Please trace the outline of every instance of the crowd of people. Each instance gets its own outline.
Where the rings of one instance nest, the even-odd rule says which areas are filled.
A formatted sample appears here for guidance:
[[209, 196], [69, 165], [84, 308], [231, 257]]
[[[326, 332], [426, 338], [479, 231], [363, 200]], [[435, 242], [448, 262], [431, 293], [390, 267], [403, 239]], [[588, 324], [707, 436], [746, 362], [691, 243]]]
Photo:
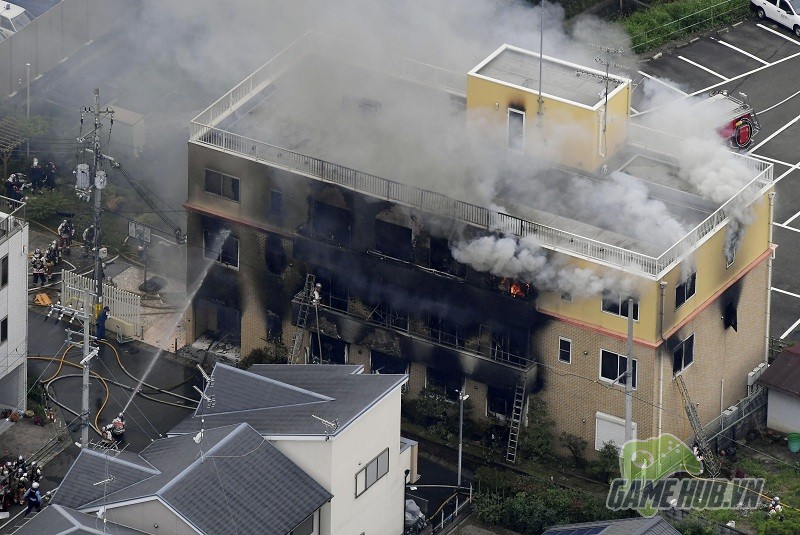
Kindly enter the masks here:
[[[54, 268], [62, 262], [64, 256], [71, 256], [71, 250], [73, 239], [76, 233], [74, 225], [70, 219], [64, 219], [59, 225], [57, 229], [58, 238], [50, 243], [46, 251], [36, 247], [30, 259], [30, 264], [33, 281], [33, 287], [41, 287], [52, 281], [56, 273]], [[82, 235], [83, 249], [83, 257], [88, 257], [93, 253], [95, 228], [92, 224], [84, 230]]]
[[0, 474], [0, 484], [2, 495], [2, 512], [9, 512], [12, 506], [16, 504], [27, 507], [24, 516], [28, 515], [34, 508], [39, 512], [48, 494], [43, 495], [40, 489], [40, 483], [43, 477], [41, 468], [36, 461], [27, 462], [21, 454], [16, 461], [8, 461], [2, 467]]
[[57, 168], [53, 162], [49, 162], [43, 167], [35, 157], [27, 175], [23, 173], [12, 173], [6, 181], [6, 194], [5, 196], [16, 201], [21, 201], [25, 200], [25, 195], [24, 190], [29, 189], [36, 191], [46, 189], [54, 190], [56, 186]]

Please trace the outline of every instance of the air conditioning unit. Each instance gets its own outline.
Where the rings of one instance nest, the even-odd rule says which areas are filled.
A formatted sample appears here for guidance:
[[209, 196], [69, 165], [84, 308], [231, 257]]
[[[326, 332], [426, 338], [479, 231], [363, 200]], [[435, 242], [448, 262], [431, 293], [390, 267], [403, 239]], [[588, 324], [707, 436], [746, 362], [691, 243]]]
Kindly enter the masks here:
[[722, 412], [723, 417], [728, 417], [735, 413], [738, 409], [738, 407], [734, 405], [729, 407]]
[[747, 383], [748, 387], [752, 387], [758, 379], [763, 373], [767, 369], [768, 365], [762, 362], [752, 371], [748, 373]]

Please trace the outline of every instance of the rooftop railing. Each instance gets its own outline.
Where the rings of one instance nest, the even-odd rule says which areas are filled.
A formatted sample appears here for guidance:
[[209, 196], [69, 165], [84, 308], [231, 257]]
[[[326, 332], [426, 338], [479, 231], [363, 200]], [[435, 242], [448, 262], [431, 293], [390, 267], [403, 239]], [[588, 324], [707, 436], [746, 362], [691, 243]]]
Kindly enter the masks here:
[[[385, 71], [392, 68], [394, 74], [455, 91], [458, 81], [444, 70], [407, 60], [395, 62], [378, 62], [376, 53], [312, 32], [302, 37], [197, 116], [190, 125], [190, 141], [282, 168], [313, 179], [338, 185], [353, 191], [452, 218], [490, 232], [502, 232], [520, 237], [535, 237], [541, 246], [658, 279], [678, 262], [705, 237], [726, 222], [732, 208], [751, 203], [762, 189], [773, 183], [773, 168], [772, 164], [734, 153], [732, 157], [745, 166], [754, 176], [737, 194], [660, 256], [655, 257], [492, 210], [438, 193], [362, 172], [227, 131], [217, 126], [221, 120], [230, 115], [309, 51], [331, 50], [344, 47], [353, 62]], [[677, 147], [677, 136], [632, 124], [628, 128], [628, 142], [649, 151], [670, 155], [669, 148]]]
[[0, 196], [0, 243], [4, 242], [12, 236], [19, 230], [21, 230], [25, 223], [26, 209], [26, 202], [16, 200], [4, 196]]

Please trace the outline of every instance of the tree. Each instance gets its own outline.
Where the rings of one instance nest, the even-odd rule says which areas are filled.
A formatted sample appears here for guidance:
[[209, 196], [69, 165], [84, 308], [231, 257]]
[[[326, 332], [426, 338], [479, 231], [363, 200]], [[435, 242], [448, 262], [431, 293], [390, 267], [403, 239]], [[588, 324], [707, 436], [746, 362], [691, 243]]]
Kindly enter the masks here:
[[519, 443], [519, 451], [524, 459], [542, 462], [554, 459], [554, 450], [553, 446], [555, 439], [553, 430], [556, 423], [549, 417], [546, 402], [538, 396], [531, 396], [529, 401], [528, 414], [528, 425], [521, 431]]
[[586, 459], [585, 455], [588, 444], [586, 440], [570, 433], [562, 432], [559, 437], [559, 441], [561, 445], [569, 450], [573, 457], [576, 468], [584, 467]]
[[589, 467], [589, 473], [595, 478], [604, 483], [608, 483], [610, 479], [616, 477], [619, 473], [619, 450], [613, 442], [606, 442], [599, 452], [597, 460], [591, 463]]

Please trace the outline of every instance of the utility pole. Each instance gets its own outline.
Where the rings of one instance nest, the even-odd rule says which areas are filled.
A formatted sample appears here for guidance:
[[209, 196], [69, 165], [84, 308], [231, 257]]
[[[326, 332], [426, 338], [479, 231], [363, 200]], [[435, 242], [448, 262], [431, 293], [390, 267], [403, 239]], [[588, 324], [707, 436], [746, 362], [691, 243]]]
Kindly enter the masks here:
[[99, 250], [101, 242], [101, 215], [102, 211], [101, 202], [101, 193], [107, 182], [105, 172], [100, 169], [101, 154], [100, 149], [100, 103], [99, 88], [94, 88], [94, 131], [93, 142], [94, 158], [93, 169], [95, 180], [93, 218], [95, 229], [93, 239], [93, 247], [95, 264], [94, 269], [94, 286], [95, 302], [96, 306], [93, 309], [93, 315], [98, 313], [97, 307], [102, 303], [102, 265]]
[[81, 448], [87, 448], [89, 440], [89, 399], [90, 377], [90, 354], [91, 350], [90, 345], [90, 319], [92, 315], [90, 311], [90, 293], [87, 288], [84, 293], [83, 344], [83, 358], [81, 362], [83, 366], [82, 387], [82, 398], [81, 415], [82, 419], [81, 436]]
[[[31, 64], [26, 62], [26, 118], [29, 122], [30, 116], [30, 68]], [[29, 139], [26, 138], [26, 157], [30, 157], [29, 148]], [[30, 128], [30, 125], [27, 126]]]
[[458, 392], [459, 400], [459, 432], [458, 455], [457, 482], [459, 493], [461, 489], [462, 465], [463, 430], [463, 413], [464, 403], [469, 397], [469, 395], [464, 393], [463, 388]]

